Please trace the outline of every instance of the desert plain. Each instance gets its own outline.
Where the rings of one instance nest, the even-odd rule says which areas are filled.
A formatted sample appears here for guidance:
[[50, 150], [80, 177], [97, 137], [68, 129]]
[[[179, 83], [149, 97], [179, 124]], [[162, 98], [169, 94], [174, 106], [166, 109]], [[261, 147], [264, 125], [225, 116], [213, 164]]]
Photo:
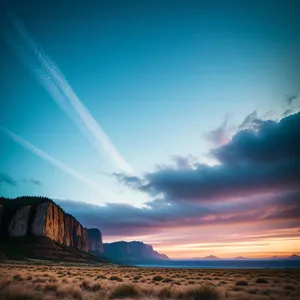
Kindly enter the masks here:
[[91, 300], [95, 299], [167, 299], [200, 300], [296, 300], [300, 300], [300, 269], [188, 269], [166, 268], [146, 268], [114, 265], [114, 264], [74, 264], [51, 263], [33, 261], [31, 262], [9, 262], [0, 264], [0, 299], [14, 300], [65, 299]]

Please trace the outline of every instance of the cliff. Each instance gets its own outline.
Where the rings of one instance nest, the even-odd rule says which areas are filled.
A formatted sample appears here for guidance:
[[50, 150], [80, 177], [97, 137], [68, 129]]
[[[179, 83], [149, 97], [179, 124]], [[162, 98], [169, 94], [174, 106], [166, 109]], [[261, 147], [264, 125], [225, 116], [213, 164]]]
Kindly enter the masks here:
[[130, 242], [120, 241], [119, 242], [109, 243], [104, 243], [104, 251], [107, 255], [113, 259], [126, 262], [144, 261], [155, 260], [169, 260], [168, 256], [161, 254], [154, 250], [152, 246], [142, 242], [134, 241]]
[[[87, 228], [85, 228], [72, 216], [66, 213], [57, 205], [51, 200], [47, 198], [35, 197], [20, 197], [15, 199], [0, 198], [0, 231], [1, 239], [18, 239], [25, 245], [25, 238], [30, 238], [30, 241], [41, 241], [33, 237], [38, 237], [47, 238], [64, 249], [67, 247], [77, 249], [84, 252], [90, 251], [90, 246], [92, 246], [91, 252], [96, 253], [103, 251], [101, 231], [92, 228], [91, 241], [89, 241]], [[53, 243], [48, 243], [52, 248], [56, 248]], [[44, 239], [42, 244], [45, 245]]]
[[13, 202], [15, 200], [8, 200], [4, 202], [3, 209], [3, 215], [9, 214], [3, 225], [7, 228], [3, 228], [4, 234], [5, 234], [11, 237], [22, 237], [31, 235], [47, 237], [56, 242], [69, 247], [75, 247], [81, 250], [88, 251], [88, 242], [87, 229], [82, 226], [75, 218], [67, 214], [57, 205], [49, 199], [41, 199], [41, 202], [32, 203], [32, 201], [26, 201], [26, 197], [24, 197], [22, 205], [18, 200], [14, 208], [13, 203], [8, 203], [8, 201]]
[[153, 260], [165, 260], [169, 259], [166, 255], [161, 254], [154, 250], [152, 246], [139, 242], [117, 242], [103, 245], [102, 240], [102, 235], [99, 229], [95, 228], [88, 229], [83, 227], [75, 218], [67, 213], [50, 199], [41, 197], [19, 197], [14, 199], [0, 198], [0, 253], [9, 258], [24, 258], [28, 257], [37, 258], [76, 261], [98, 260], [105, 261], [112, 259], [115, 261], [132, 263]]
[[89, 249], [90, 252], [95, 254], [97, 255], [103, 253], [103, 246], [102, 239], [102, 235], [99, 229], [95, 228], [90, 228], [92, 229], [88, 229], [88, 233]]

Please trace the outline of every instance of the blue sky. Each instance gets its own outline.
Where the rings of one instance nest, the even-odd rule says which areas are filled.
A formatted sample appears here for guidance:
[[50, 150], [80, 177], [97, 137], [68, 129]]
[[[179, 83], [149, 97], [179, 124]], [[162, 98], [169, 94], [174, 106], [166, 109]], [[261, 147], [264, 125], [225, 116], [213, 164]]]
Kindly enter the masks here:
[[[111, 139], [120, 153], [137, 172], [144, 172], [158, 164], [169, 160], [172, 155], [205, 155], [210, 146], [203, 138], [204, 133], [220, 125], [228, 112], [237, 123], [253, 109], [265, 113], [283, 102], [286, 96], [296, 94], [299, 81], [295, 63], [299, 42], [295, 20], [289, 16], [296, 13], [292, 5], [275, 4], [271, 9], [266, 4], [245, 6], [237, 5], [228, 6], [190, 3], [171, 7], [169, 1], [159, 5], [135, 2], [114, 5], [103, 2], [91, 2], [83, 8], [79, 5], [71, 5], [46, 2], [42, 5], [34, 1], [26, 8], [18, 1], [10, 5], [27, 28], [31, 36], [57, 64], [76, 93]], [[96, 181], [104, 182], [114, 189], [114, 179], [103, 176], [101, 172], [108, 173], [112, 171], [108, 162], [99, 156], [63, 113], [3, 39], [0, 40], [4, 48], [2, 57], [6, 72], [2, 72], [1, 124], [50, 154]], [[84, 198], [87, 192], [85, 187], [47, 164], [1, 135], [1, 157], [6, 157], [1, 164], [2, 172], [18, 177], [38, 177], [43, 185], [35, 188], [35, 192], [57, 197]], [[31, 192], [32, 187], [20, 185], [19, 189], [5, 188], [5, 194], [14, 196]]]
[[[107, 202], [121, 202], [139, 206], [150, 198], [146, 195], [123, 185], [111, 174], [121, 170], [111, 165], [111, 161], [104, 152], [102, 157], [55, 102], [33, 74], [33, 69], [28, 62], [31, 58], [38, 67], [38, 62], [30, 47], [19, 48], [26, 58], [24, 63], [15, 47], [23, 47], [24, 42], [10, 22], [11, 18], [19, 20], [28, 31], [30, 38], [36, 42], [58, 67], [78, 97], [111, 140], [121, 156], [139, 176], [154, 170], [156, 165], [172, 163], [172, 157], [193, 155], [201, 162], [211, 162], [207, 156], [211, 148], [218, 146], [211, 143], [205, 138], [207, 133], [221, 126], [227, 116], [231, 127], [238, 126], [254, 109], [261, 118], [271, 111], [274, 119], [286, 109], [286, 98], [299, 93], [300, 75], [300, 42], [299, 3], [291, 1], [242, 1], [230, 1], [225, 5], [220, 1], [115, 1], [74, 1], [30, 1], [26, 5], [20, 1], [9, 1], [9, 10], [13, 17], [1, 14], [2, 34], [0, 38], [1, 60], [0, 87], [0, 125], [14, 133], [68, 166], [103, 188], [110, 190], [113, 196], [109, 199], [91, 187], [50, 164], [17, 143], [2, 131], [0, 135], [0, 173], [8, 175], [15, 183], [0, 182], [0, 195], [12, 197], [23, 195], [41, 195], [57, 199], [72, 199], [102, 205]], [[38, 180], [40, 184], [31, 183], [31, 179]], [[13, 38], [13, 46], [8, 43], [9, 38]]]

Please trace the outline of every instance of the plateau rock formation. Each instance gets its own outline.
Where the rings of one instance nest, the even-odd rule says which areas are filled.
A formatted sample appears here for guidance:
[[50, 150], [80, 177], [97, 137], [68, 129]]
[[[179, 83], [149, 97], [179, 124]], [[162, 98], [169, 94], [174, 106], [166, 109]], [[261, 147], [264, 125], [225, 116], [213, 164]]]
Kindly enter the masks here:
[[152, 246], [138, 241], [127, 242], [123, 241], [111, 243], [104, 243], [104, 252], [110, 257], [117, 260], [126, 261], [135, 261], [156, 260], [169, 260], [168, 256], [161, 254], [154, 250]]
[[105, 261], [112, 259], [119, 262], [139, 262], [153, 260], [168, 260], [168, 257], [155, 251], [152, 246], [139, 242], [117, 242], [103, 245], [102, 240], [102, 235], [99, 229], [95, 228], [88, 229], [83, 227], [74, 217], [68, 214], [59, 206], [50, 199], [41, 197], [20, 197], [13, 199], [9, 199], [0, 197], [0, 251], [1, 257], [6, 257], [14, 259], [22, 259], [26, 257], [47, 259], [64, 260], [82, 262], [90, 260]]
[[103, 253], [103, 246], [102, 239], [102, 235], [99, 229], [95, 228], [90, 228], [92, 229], [88, 229], [88, 233], [89, 249], [91, 253], [98, 254]]
[[[18, 197], [20, 198], [12, 199], [0, 198], [0, 235], [7, 238], [12, 237], [27, 237], [31, 236], [46, 237], [59, 244], [68, 247], [73, 247], [83, 251], [90, 251], [89, 247], [90, 243], [88, 239], [88, 230], [81, 225], [74, 217], [66, 213], [57, 205], [51, 200], [47, 198], [35, 197]], [[99, 250], [102, 249], [102, 239], [101, 234], [98, 235], [97, 246]]]

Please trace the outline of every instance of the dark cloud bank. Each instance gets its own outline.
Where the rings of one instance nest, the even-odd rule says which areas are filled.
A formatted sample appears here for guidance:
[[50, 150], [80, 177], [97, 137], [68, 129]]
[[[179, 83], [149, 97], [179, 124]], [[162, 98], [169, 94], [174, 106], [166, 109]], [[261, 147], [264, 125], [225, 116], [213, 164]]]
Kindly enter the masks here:
[[76, 216], [80, 221], [89, 226], [98, 226], [106, 235], [128, 235], [152, 233], [173, 227], [248, 223], [261, 224], [272, 221], [272, 228], [300, 228], [300, 112], [282, 119], [278, 122], [269, 120], [261, 120], [253, 113], [246, 118], [239, 130], [227, 144], [212, 150], [210, 154], [220, 163], [213, 166], [198, 163], [190, 157], [177, 157], [175, 166], [159, 166], [154, 172], [146, 173], [142, 178], [120, 174], [114, 174], [120, 182], [135, 190], [148, 194], [152, 200], [148, 202], [141, 209], [127, 204], [108, 203], [104, 206], [95, 206], [80, 202], [61, 200], [57, 201], [60, 205]]

